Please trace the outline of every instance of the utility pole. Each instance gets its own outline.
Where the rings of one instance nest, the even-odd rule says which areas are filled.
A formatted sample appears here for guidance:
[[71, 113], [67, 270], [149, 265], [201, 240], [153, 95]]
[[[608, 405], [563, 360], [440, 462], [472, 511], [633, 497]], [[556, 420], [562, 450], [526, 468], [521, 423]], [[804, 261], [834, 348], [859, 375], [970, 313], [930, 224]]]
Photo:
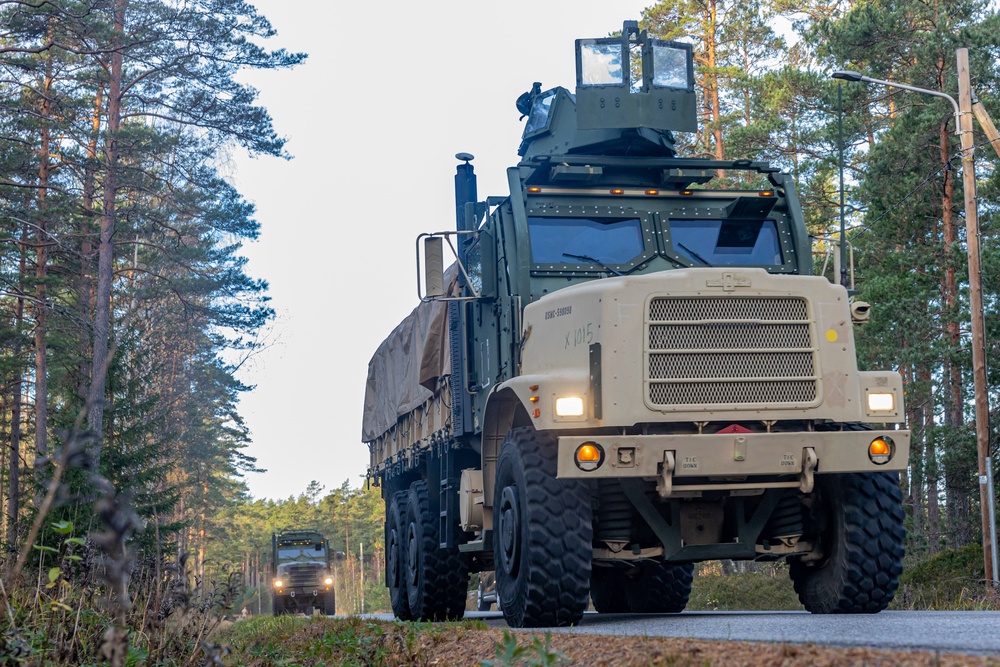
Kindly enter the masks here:
[[959, 48], [957, 52], [960, 103], [947, 93], [869, 77], [854, 71], [836, 71], [831, 76], [835, 79], [873, 83], [945, 98], [953, 105], [956, 122], [956, 131], [960, 136], [962, 148], [962, 164], [970, 290], [970, 313], [972, 337], [975, 419], [983, 538], [984, 568], [987, 589], [996, 590], [1000, 587], [998, 580], [996, 524], [991, 455], [989, 447], [989, 401], [987, 389], [985, 334], [979, 241], [979, 231], [974, 164], [974, 144], [972, 114], [976, 115], [994, 147], [1000, 156], [1000, 136], [982, 104], [973, 100], [967, 48]]
[[972, 98], [968, 52], [966, 48], [956, 50], [959, 91], [959, 117], [962, 152], [961, 156], [964, 194], [969, 275], [976, 432], [985, 575], [988, 589], [996, 589], [997, 583], [995, 548], [996, 538], [992, 507], [992, 465], [989, 447], [989, 403], [987, 389], [987, 379], [979, 235], [979, 230], [974, 163], [974, 150]]

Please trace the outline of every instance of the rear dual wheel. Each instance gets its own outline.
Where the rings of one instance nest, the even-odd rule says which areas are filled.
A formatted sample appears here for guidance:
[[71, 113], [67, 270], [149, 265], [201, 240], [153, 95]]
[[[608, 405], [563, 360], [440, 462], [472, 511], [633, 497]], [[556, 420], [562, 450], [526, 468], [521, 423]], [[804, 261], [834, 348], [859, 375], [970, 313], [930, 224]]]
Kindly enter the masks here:
[[386, 518], [387, 572], [387, 585], [389, 589], [391, 607], [396, 618], [400, 620], [411, 620], [407, 596], [407, 590], [405, 572], [405, 550], [406, 502], [407, 494], [406, 490], [394, 493], [388, 504]]
[[652, 561], [644, 561], [631, 570], [607, 567], [595, 567], [591, 579], [591, 596], [596, 610], [600, 613], [679, 613], [686, 607], [691, 591], [693, 579], [693, 564], [674, 564]]
[[421, 479], [411, 485], [407, 494], [405, 514], [406, 518], [403, 568], [405, 575], [406, 596], [410, 619], [425, 621], [459, 620], [464, 614], [468, 581], [468, 564], [457, 548], [440, 549], [438, 536], [439, 514], [436, 507], [431, 504], [427, 483]]

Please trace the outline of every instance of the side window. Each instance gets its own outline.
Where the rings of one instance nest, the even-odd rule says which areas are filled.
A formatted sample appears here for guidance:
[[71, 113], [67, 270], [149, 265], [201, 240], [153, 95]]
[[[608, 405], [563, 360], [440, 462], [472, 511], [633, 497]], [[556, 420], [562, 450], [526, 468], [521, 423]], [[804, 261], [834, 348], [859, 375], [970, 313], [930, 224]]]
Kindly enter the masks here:
[[471, 284], [472, 289], [478, 294], [482, 294], [483, 288], [483, 261], [480, 240], [477, 238], [471, 242], [466, 251], [466, 255], [465, 268], [468, 274]]

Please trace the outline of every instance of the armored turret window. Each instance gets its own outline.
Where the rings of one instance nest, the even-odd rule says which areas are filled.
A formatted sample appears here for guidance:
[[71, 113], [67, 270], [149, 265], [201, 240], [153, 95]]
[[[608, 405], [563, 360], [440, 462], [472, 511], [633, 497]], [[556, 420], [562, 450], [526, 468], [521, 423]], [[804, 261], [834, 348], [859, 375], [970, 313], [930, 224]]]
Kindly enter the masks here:
[[533, 99], [524, 132], [524, 137], [529, 137], [543, 132], [548, 130], [553, 103], [556, 98], [557, 91], [553, 89], [539, 95]]
[[686, 90], [691, 88], [691, 78], [689, 70], [690, 55], [688, 50], [672, 43], [655, 42], [652, 46], [653, 70], [653, 85], [659, 87]]
[[528, 221], [532, 255], [534, 265], [587, 265], [599, 267], [603, 265], [618, 267], [629, 264], [645, 253], [642, 222], [637, 218], [540, 217], [529, 217]]
[[594, 40], [590, 43], [583, 42], [580, 47], [580, 84], [587, 86], [614, 85], [622, 85], [624, 81], [624, 72], [622, 62], [622, 46], [619, 41], [610, 42]]
[[684, 220], [672, 219], [669, 223], [669, 232], [675, 255], [696, 266], [747, 266], [780, 267], [784, 264], [775, 220], [722, 220], [718, 219]]

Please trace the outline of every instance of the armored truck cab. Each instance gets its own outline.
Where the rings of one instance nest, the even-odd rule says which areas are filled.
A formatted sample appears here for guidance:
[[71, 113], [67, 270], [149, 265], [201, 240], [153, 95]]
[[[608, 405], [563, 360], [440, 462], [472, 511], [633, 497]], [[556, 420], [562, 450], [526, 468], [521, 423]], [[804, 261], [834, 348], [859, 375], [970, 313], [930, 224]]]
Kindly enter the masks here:
[[[801, 604], [814, 613], [869, 613], [884, 610], [896, 592], [903, 554], [903, 514], [897, 473], [907, 465], [910, 433], [903, 428], [903, 390], [899, 373], [857, 369], [853, 329], [867, 318], [867, 304], [853, 304], [847, 289], [812, 274], [811, 247], [791, 176], [760, 162], [678, 158], [672, 132], [696, 129], [691, 46], [652, 39], [628, 21], [620, 38], [577, 40], [577, 92], [535, 85], [516, 104], [526, 119], [517, 165], [507, 170], [509, 194], [479, 200], [470, 155], [460, 153], [456, 179], [457, 230], [422, 235], [423, 301], [380, 346], [369, 367], [363, 437], [372, 452], [370, 474], [381, 484], [386, 506], [387, 583], [397, 617], [435, 620], [462, 616], [469, 571], [495, 571], [499, 607], [512, 627], [576, 624], [591, 600], [598, 612], [680, 612], [691, 593], [693, 562], [717, 559], [786, 560]], [[444, 270], [445, 247], [455, 249], [456, 261]]]
[[272, 611], [275, 616], [290, 613], [310, 613], [315, 609], [326, 615], [334, 615], [336, 611], [332, 558], [327, 541], [321, 533], [309, 530], [287, 530], [272, 536]]

